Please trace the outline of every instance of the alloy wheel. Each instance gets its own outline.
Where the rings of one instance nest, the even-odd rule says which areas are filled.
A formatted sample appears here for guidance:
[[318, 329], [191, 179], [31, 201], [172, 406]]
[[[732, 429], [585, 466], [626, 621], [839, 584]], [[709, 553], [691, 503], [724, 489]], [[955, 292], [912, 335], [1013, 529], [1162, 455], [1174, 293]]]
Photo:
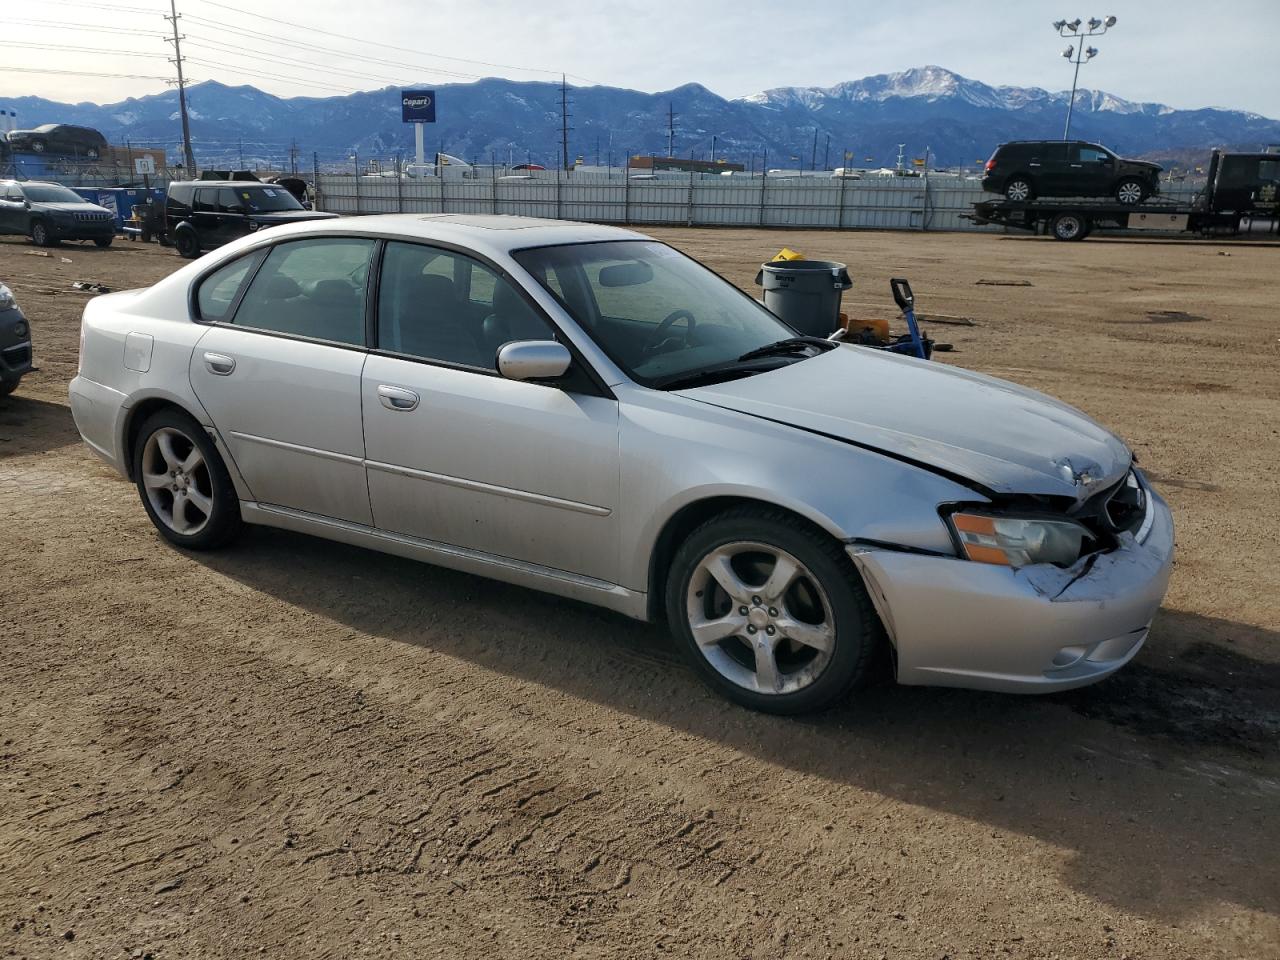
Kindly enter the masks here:
[[1006, 196], [1008, 200], [1015, 202], [1022, 202], [1027, 200], [1030, 195], [1030, 185], [1025, 180], [1019, 179], [1011, 182], [1006, 189]]
[[182, 536], [192, 536], [202, 531], [209, 522], [214, 508], [213, 487], [208, 465], [199, 447], [183, 432], [172, 427], [161, 427], [148, 437], [142, 456], [142, 480], [146, 495], [155, 514], [169, 529]]
[[792, 694], [813, 684], [832, 660], [837, 634], [830, 601], [814, 574], [792, 554], [764, 543], [741, 541], [720, 546], [703, 557], [694, 570], [687, 589], [686, 605], [689, 627], [700, 653], [721, 677], [747, 690], [767, 695]]
[[1117, 198], [1120, 203], [1127, 204], [1135, 204], [1141, 201], [1142, 197], [1142, 187], [1137, 183], [1130, 181], [1120, 184], [1117, 192]]

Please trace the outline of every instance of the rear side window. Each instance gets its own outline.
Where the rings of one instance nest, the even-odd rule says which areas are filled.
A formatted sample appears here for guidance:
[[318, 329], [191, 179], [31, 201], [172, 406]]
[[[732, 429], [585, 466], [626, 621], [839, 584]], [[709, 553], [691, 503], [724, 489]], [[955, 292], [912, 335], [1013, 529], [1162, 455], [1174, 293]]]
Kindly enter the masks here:
[[319, 238], [281, 243], [273, 247], [245, 294], [233, 318], [236, 325], [351, 345], [363, 345], [367, 277], [374, 244], [374, 240], [353, 238]]
[[207, 321], [218, 321], [226, 318], [240, 290], [254, 265], [260, 257], [256, 253], [238, 259], [215, 271], [202, 281], [197, 293], [197, 304], [200, 318]]

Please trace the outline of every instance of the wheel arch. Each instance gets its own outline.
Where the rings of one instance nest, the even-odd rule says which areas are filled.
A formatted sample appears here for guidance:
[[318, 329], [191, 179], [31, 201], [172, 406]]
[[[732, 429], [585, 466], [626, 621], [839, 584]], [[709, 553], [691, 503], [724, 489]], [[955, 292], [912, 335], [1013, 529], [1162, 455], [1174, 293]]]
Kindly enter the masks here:
[[746, 493], [720, 493], [706, 495], [685, 504], [675, 511], [662, 526], [650, 550], [648, 576], [648, 619], [655, 622], [664, 619], [666, 582], [676, 551], [692, 532], [708, 520], [734, 509], [745, 507], [784, 513], [820, 534], [838, 541], [843, 539], [840, 530], [830, 518], [816, 514], [810, 515], [800, 509]]
[[[208, 431], [211, 425], [203, 410], [199, 408], [194, 409], [185, 399], [166, 392], [153, 392], [136, 399], [126, 409], [120, 426], [119, 445], [121, 461], [128, 479], [134, 480], [133, 453], [139, 430], [148, 417], [161, 410], [169, 408], [175, 409], [189, 416]], [[215, 444], [223, 456], [224, 463], [228, 460], [224, 450], [214, 435]]]

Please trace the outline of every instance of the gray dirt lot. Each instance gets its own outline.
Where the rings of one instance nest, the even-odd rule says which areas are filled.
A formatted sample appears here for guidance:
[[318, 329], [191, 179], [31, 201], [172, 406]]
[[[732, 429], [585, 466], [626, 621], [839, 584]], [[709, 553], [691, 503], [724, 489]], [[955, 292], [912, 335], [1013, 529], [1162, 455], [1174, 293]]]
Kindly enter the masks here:
[[887, 277], [910, 276], [922, 311], [974, 318], [976, 327], [930, 327], [958, 348], [946, 361], [1027, 383], [1080, 406], [1128, 439], [1176, 512], [1179, 555], [1170, 593], [1146, 648], [1126, 672], [1090, 690], [1040, 700], [878, 685], [823, 716], [789, 720], [749, 714], [707, 693], [658, 629], [515, 588], [283, 532], [256, 530], [225, 552], [189, 556], [160, 543], [130, 487], [80, 445], [66, 404], [84, 295], [67, 289], [78, 278], [121, 288], [151, 283], [182, 264], [171, 252], [122, 242], [105, 252], [72, 244], [41, 258], [16, 237], [0, 241], [0, 272], [32, 319], [39, 369], [0, 410], [0, 954], [22, 957], [577, 957], [1280, 958], [1280, 536], [1280, 332], [1274, 306], [1279, 250], [1261, 245], [1048, 240], [980, 235], [666, 230], [654, 231], [747, 288], [759, 263], [783, 245], [849, 264], [857, 282], [845, 305], [856, 316], [892, 316]]

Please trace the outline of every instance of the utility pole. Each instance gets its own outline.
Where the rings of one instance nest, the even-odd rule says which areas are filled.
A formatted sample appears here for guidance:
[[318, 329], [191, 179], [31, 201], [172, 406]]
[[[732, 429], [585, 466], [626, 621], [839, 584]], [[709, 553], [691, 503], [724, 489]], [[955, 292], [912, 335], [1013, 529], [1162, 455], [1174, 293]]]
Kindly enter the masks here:
[[238, 169], [245, 169], [244, 163], [243, 146], [243, 142], [242, 137], [238, 137], [238, 152], [239, 164]]
[[568, 134], [570, 129], [568, 123], [569, 117], [568, 108], [567, 85], [566, 76], [562, 74], [561, 96], [562, 118], [562, 140], [561, 147], [562, 165], [565, 170], [569, 170]]
[[824, 169], [830, 169], [829, 160], [830, 136], [829, 132], [826, 136], [826, 141], [824, 151]]
[[673, 104], [669, 102], [668, 121], [668, 156], [669, 158], [674, 156], [675, 115], [673, 109]]
[[816, 152], [818, 137], [818, 130], [815, 126], [811, 156], [811, 171], [816, 170]]
[[180, 39], [178, 24], [179, 17], [176, 11], [176, 0], [170, 0], [171, 15], [164, 18], [172, 23], [173, 37], [165, 39], [174, 45], [175, 57], [170, 61], [176, 65], [180, 112], [183, 137], [185, 175], [193, 179], [196, 174], [195, 163], [191, 141], [188, 111], [186, 102], [182, 55], [180, 49]]
[[716, 157], [717, 135], [713, 134], [711, 150], [711, 155], [710, 159], [713, 164], [716, 162]]

